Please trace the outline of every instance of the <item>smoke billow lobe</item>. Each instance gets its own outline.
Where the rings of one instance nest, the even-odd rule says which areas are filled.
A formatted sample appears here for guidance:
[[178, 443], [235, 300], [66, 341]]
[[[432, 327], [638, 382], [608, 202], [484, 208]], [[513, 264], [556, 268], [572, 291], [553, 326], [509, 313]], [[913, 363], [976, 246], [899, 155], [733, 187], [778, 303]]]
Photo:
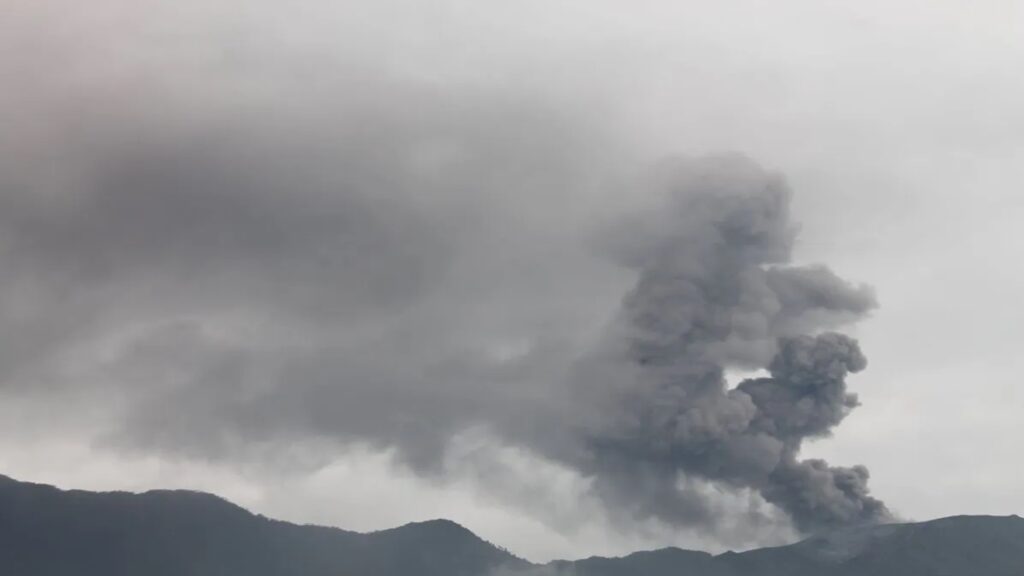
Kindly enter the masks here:
[[[602, 416], [589, 419], [584, 434], [592, 457], [589, 463], [605, 495], [671, 523], [711, 522], [713, 509], [679, 479], [693, 477], [736, 488], [752, 489], [788, 514], [799, 531], [810, 531], [847, 524], [885, 521], [890, 515], [883, 503], [869, 496], [865, 467], [833, 467], [820, 460], [799, 460], [802, 441], [828, 435], [859, 402], [847, 389], [846, 376], [867, 366], [856, 340], [829, 330], [865, 315], [876, 304], [869, 288], [849, 284], [823, 266], [806, 267], [789, 264], [796, 230], [789, 216], [790, 193], [780, 178], [741, 157], [730, 156], [700, 160], [682, 160], [663, 166], [657, 184], [670, 192], [670, 206], [637, 223], [631, 234], [620, 234], [622, 262], [637, 273], [636, 283], [624, 299], [618, 320], [596, 362], [608, 367], [608, 357], [632, 367], [609, 378], [601, 369], [583, 370], [574, 385]], [[768, 370], [768, 376], [747, 379], [730, 389], [725, 376], [729, 368]]]
[[[446, 451], [458, 435], [483, 429], [501, 442], [561, 463], [587, 479], [607, 509], [682, 526], [718, 529], [724, 514], [702, 484], [757, 493], [786, 512], [802, 530], [887, 518], [885, 507], [867, 493], [867, 471], [798, 458], [803, 440], [827, 435], [856, 404], [844, 377], [865, 367], [855, 341], [829, 331], [862, 317], [875, 305], [870, 289], [849, 284], [824, 267], [789, 264], [796, 230], [789, 217], [789, 193], [782, 180], [739, 156], [665, 162], [632, 194], [642, 203], [652, 191], [668, 191], [668, 202], [611, 230], [600, 228], [618, 199], [603, 198], [593, 185], [632, 163], [594, 110], [567, 111], [531, 94], [461, 88], [347, 68], [312, 79], [301, 74], [303, 59], [256, 44], [247, 50], [276, 66], [237, 70], [237, 77], [183, 65], [170, 67], [177, 84], [138, 83], [158, 68], [135, 70], [135, 51], [113, 49], [112, 78], [50, 89], [62, 72], [93, 64], [87, 49], [61, 51], [66, 67], [25, 67], [24, 83], [0, 98], [24, 120], [0, 137], [0, 266], [0, 400], [39, 397], [39, 422], [74, 420], [102, 447], [205, 459], [244, 460], [247, 447], [277, 446], [327, 439], [391, 450], [418, 475], [445, 475]], [[599, 227], [616, 266], [593, 254], [585, 241]], [[732, 369], [769, 371], [730, 388], [724, 375]], [[614, 319], [595, 347], [588, 345], [596, 324], [609, 313]], [[178, 62], [159, 45], [141, 45], [142, 52]], [[635, 281], [623, 298], [616, 291], [623, 278]], [[211, 37], [206, 59], [221, 52]], [[85, 33], [82, 48], [99, 41]]]

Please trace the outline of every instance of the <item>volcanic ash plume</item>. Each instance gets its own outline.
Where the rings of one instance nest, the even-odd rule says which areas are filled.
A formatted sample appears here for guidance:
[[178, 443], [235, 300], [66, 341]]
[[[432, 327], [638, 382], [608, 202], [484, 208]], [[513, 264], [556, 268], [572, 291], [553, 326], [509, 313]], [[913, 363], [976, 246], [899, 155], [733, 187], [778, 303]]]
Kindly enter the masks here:
[[[867, 366], [856, 340], [830, 330], [866, 315], [876, 304], [870, 288], [849, 284], [823, 266], [804, 267], [789, 264], [795, 229], [789, 218], [789, 192], [780, 178], [737, 156], [695, 161], [677, 161], [662, 167], [655, 183], [671, 193], [670, 207], [632, 222], [617, 234], [614, 249], [619, 260], [638, 275], [600, 352], [581, 364], [573, 384], [575, 394], [591, 413], [583, 427], [589, 455], [585, 465], [591, 467], [602, 494], [644, 515], [683, 525], [711, 521], [711, 502], [686, 486], [695, 479], [730, 488], [753, 490], [789, 515], [797, 529], [807, 532], [833, 526], [884, 521], [890, 516], [884, 504], [869, 495], [865, 467], [832, 467], [823, 461], [798, 459], [803, 440], [827, 436], [859, 402], [847, 389], [846, 376]], [[730, 389], [726, 369], [765, 370], [766, 376], [746, 379]]]

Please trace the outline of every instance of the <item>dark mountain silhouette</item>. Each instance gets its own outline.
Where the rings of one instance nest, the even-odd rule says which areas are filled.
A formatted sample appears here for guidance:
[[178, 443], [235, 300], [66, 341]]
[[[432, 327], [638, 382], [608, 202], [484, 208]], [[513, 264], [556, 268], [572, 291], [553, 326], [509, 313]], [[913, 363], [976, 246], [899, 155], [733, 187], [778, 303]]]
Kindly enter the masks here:
[[323, 527], [294, 525], [255, 515], [214, 495], [185, 491], [153, 491], [140, 494], [62, 491], [50, 486], [17, 482], [0, 475], [0, 574], [14, 576], [240, 576], [299, 575], [303, 576], [422, 575], [478, 576], [498, 567], [523, 568], [527, 563], [484, 541], [454, 522], [439, 520], [410, 524], [394, 529], [364, 534]]
[[215, 496], [199, 492], [158, 490], [144, 493], [65, 491], [46, 485], [18, 482], [0, 475], [0, 574], [15, 576], [562, 576], [934, 576], [1024, 576], [1024, 519], [1017, 517], [960, 516], [926, 522], [850, 528], [831, 532], [788, 546], [717, 555], [671, 548], [637, 553], [621, 558], [592, 558], [533, 565], [487, 542], [452, 521], [434, 520], [366, 534], [325, 527], [295, 525], [258, 516]]

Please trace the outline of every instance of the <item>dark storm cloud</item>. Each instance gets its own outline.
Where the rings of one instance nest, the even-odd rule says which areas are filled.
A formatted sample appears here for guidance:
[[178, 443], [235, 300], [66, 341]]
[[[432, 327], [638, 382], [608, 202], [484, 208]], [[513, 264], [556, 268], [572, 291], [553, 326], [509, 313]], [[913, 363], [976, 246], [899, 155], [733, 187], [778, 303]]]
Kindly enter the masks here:
[[[789, 192], [780, 178], [737, 156], [669, 162], [608, 198], [595, 185], [633, 168], [606, 133], [589, 125], [586, 111], [567, 110], [533, 94], [403, 78], [347, 66], [310, 76], [281, 55], [254, 70], [229, 64], [213, 70], [172, 67], [72, 82], [77, 55], [70, 51], [60, 67], [23, 71], [16, 93], [0, 100], [20, 118], [0, 139], [4, 154], [0, 208], [0, 384], [5, 394], [49, 397], [48, 414], [89, 412], [63, 401], [71, 396], [107, 410], [95, 424], [102, 441], [120, 448], [229, 459], [262, 442], [327, 438], [392, 448], [419, 473], [438, 475], [451, 437], [476, 426], [588, 476], [609, 508], [682, 525], [721, 529], [715, 496], [694, 488], [696, 480], [756, 492], [786, 512], [801, 529], [885, 519], [885, 507], [868, 495], [864, 468], [836, 468], [798, 456], [803, 440], [826, 435], [857, 404], [844, 379], [865, 366], [855, 341], [827, 331], [861, 317], [875, 305], [870, 289], [847, 283], [826, 268], [789, 265], [796, 229], [789, 217]], [[616, 206], [644, 203], [667, 192], [665, 203], [614, 226], [604, 217]], [[767, 369], [770, 375], [727, 388], [725, 369]]]

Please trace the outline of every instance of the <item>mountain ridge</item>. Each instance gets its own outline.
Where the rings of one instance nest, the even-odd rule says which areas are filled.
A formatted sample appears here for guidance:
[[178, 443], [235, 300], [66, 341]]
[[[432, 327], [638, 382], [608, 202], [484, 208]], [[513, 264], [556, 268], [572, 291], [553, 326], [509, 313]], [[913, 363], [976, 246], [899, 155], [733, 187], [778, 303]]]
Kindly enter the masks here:
[[483, 539], [454, 521], [438, 518], [362, 534], [334, 527], [284, 522], [256, 514], [217, 495], [191, 490], [149, 490], [144, 492], [64, 490], [45, 484], [22, 482], [0, 474], [0, 573], [22, 576], [111, 576], [145, 574], [149, 576], [198, 576], [232, 574], [251, 576], [402, 576], [413, 573], [422, 576], [818, 576], [825, 569], [829, 575], [928, 576], [1021, 576], [1024, 572], [1024, 520], [1018, 516], [954, 516], [922, 522], [841, 528], [784, 546], [717, 554], [671, 547], [636, 552], [620, 557], [594, 556], [577, 560], [560, 560], [534, 565]]

